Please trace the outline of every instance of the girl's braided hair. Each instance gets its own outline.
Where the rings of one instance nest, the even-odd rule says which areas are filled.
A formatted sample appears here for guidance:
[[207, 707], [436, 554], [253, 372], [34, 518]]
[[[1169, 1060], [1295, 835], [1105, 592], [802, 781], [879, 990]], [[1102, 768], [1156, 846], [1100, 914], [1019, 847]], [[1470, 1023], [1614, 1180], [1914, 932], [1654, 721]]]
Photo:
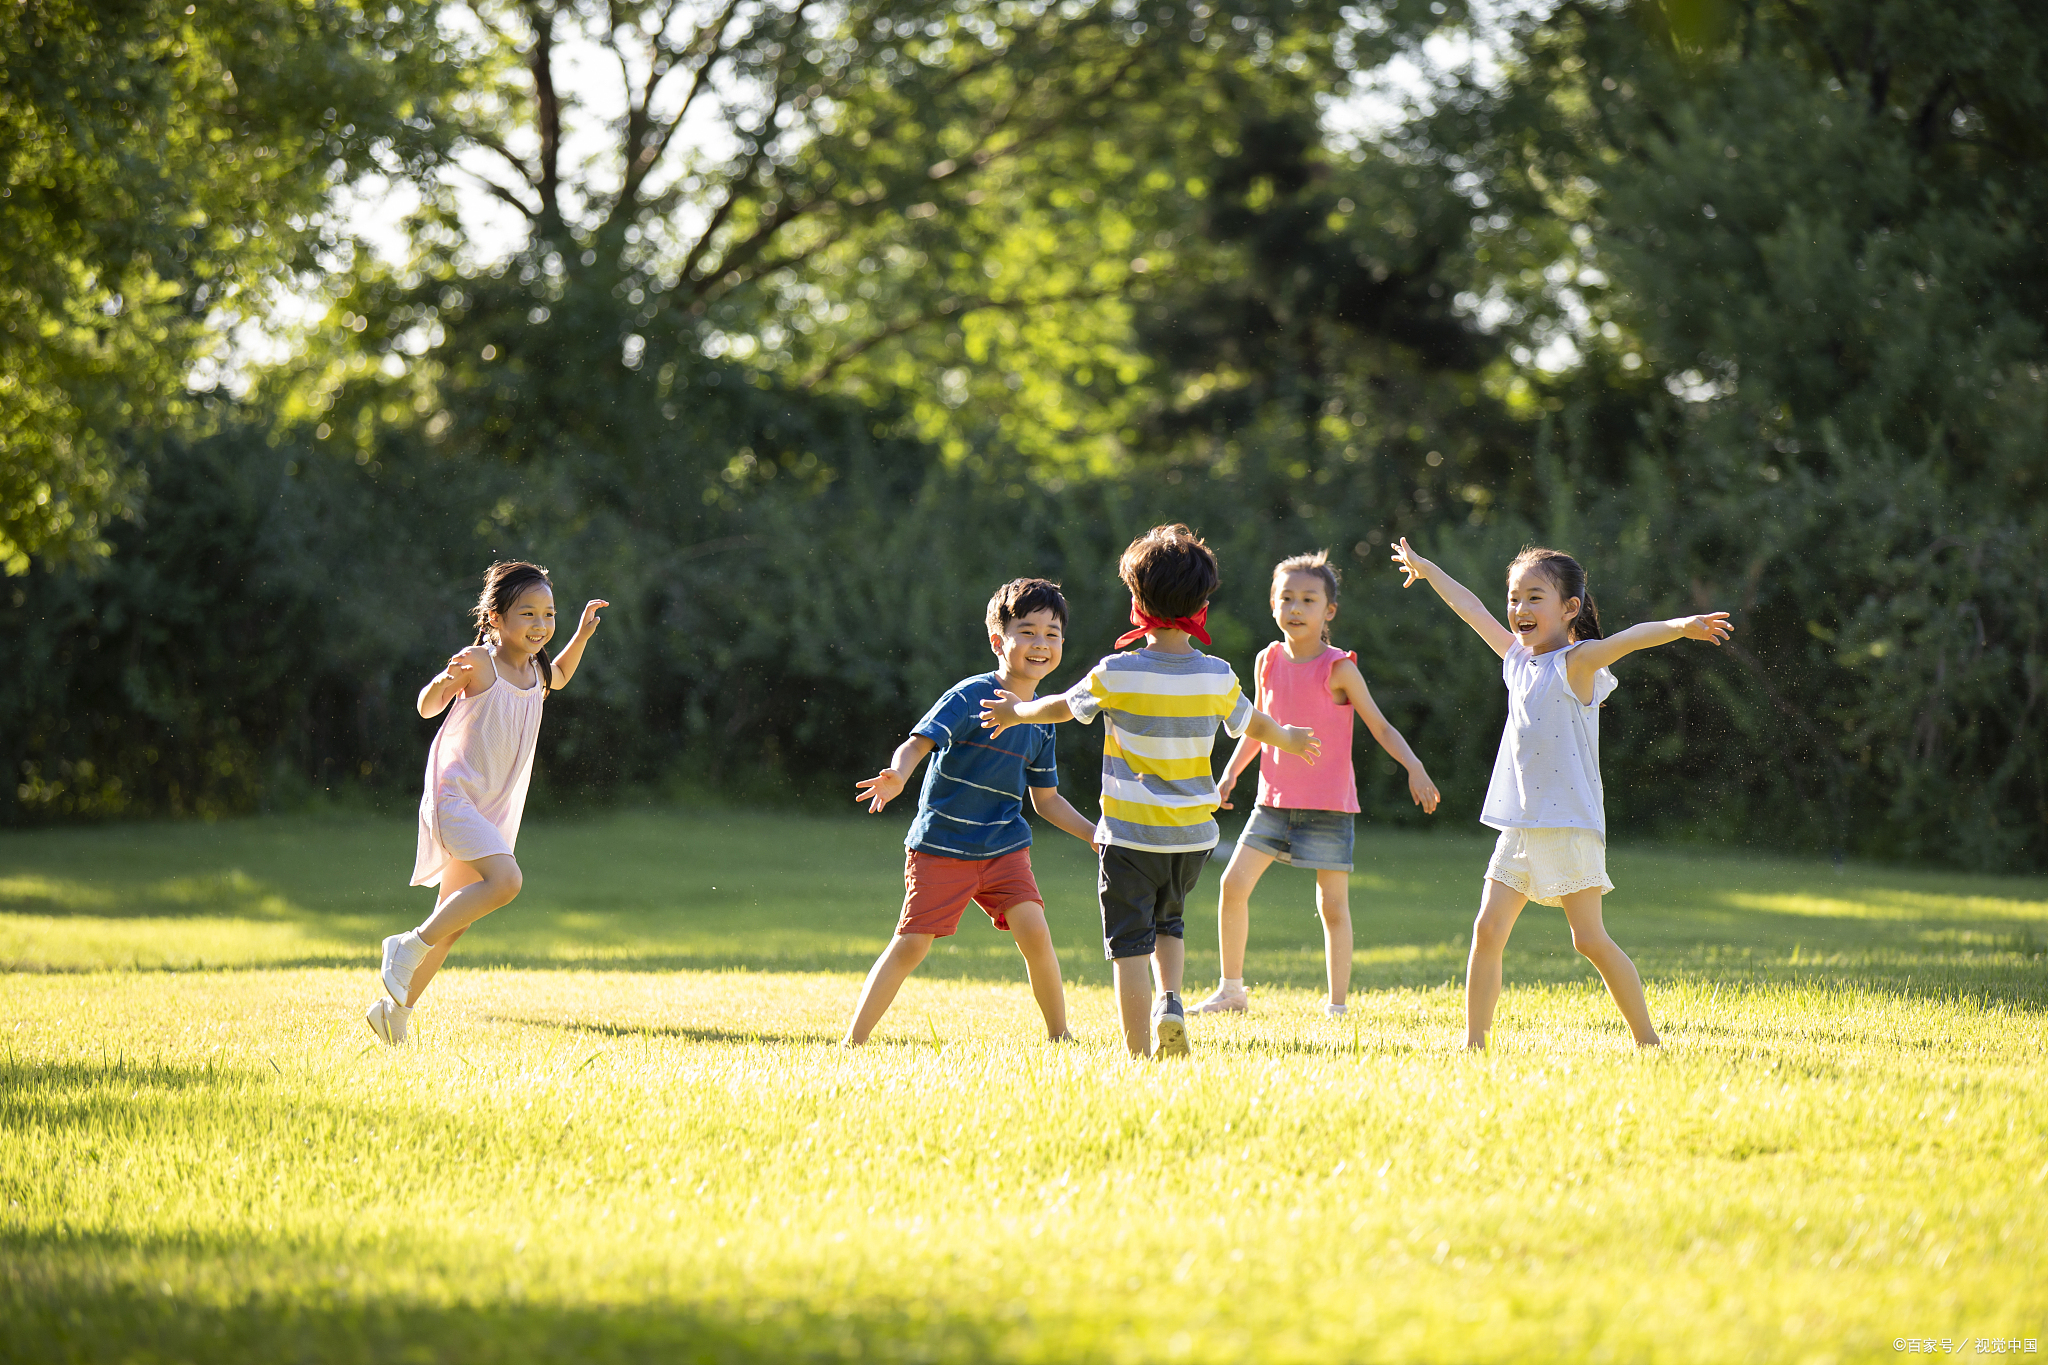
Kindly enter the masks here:
[[[472, 613], [477, 629], [475, 643], [481, 645], [491, 641], [491, 613], [497, 613], [501, 618], [511, 610], [525, 591], [537, 584], [552, 588], [551, 578], [543, 567], [523, 561], [494, 562], [486, 573], [483, 587]], [[540, 686], [544, 697], [549, 691], [553, 665], [544, 646], [535, 653]]]

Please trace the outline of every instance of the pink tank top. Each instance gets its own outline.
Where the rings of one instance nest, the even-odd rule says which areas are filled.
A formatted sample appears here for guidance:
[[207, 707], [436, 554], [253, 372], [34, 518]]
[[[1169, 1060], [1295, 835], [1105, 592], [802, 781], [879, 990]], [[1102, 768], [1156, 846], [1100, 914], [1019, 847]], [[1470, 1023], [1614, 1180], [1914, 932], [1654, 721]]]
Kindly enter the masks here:
[[1275, 642], [1262, 651], [1254, 665], [1258, 708], [1279, 723], [1312, 728], [1321, 742], [1321, 756], [1314, 765], [1269, 745], [1262, 746], [1257, 804], [1284, 809], [1336, 811], [1354, 813], [1360, 812], [1352, 761], [1353, 707], [1332, 698], [1329, 689], [1330, 674], [1337, 662], [1357, 656], [1328, 645], [1321, 654], [1303, 662], [1289, 658], [1284, 642]]

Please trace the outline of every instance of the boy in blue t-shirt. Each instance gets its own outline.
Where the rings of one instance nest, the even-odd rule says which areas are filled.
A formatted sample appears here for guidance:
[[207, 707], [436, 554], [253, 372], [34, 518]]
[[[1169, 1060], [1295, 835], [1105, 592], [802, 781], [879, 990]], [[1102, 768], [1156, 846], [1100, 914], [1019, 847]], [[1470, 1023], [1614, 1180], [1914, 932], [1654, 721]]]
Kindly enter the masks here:
[[970, 899], [979, 904], [997, 929], [1013, 934], [1051, 1039], [1068, 1037], [1061, 973], [1028, 855], [1032, 835], [1022, 807], [1026, 790], [1039, 815], [1092, 846], [1095, 827], [1058, 793], [1052, 725], [1017, 726], [998, 738], [987, 735], [980, 722], [982, 703], [1002, 692], [1026, 698], [1060, 664], [1069, 609], [1057, 585], [1041, 579], [1017, 579], [1003, 585], [989, 601], [986, 622], [998, 669], [955, 684], [926, 714], [880, 774], [857, 783], [857, 798], [878, 813], [903, 790], [919, 762], [936, 751], [921, 790], [918, 813], [906, 840], [905, 899], [895, 938], [877, 959], [866, 980], [843, 1046], [863, 1044], [936, 937], [952, 935]]

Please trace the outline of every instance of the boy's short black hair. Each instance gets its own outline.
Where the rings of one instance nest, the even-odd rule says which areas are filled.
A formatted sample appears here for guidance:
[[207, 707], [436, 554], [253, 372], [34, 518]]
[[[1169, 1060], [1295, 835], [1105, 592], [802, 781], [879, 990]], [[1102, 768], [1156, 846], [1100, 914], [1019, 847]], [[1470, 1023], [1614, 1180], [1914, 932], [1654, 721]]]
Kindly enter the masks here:
[[1183, 524], [1159, 525], [1132, 542], [1120, 558], [1119, 575], [1142, 609], [1154, 617], [1169, 619], [1191, 616], [1203, 607], [1221, 584], [1216, 557], [1199, 536]]
[[1001, 633], [1013, 620], [1043, 610], [1053, 611], [1063, 633], [1068, 625], [1068, 605], [1058, 584], [1039, 578], [1018, 578], [1002, 585], [989, 600], [985, 619], [990, 634]]

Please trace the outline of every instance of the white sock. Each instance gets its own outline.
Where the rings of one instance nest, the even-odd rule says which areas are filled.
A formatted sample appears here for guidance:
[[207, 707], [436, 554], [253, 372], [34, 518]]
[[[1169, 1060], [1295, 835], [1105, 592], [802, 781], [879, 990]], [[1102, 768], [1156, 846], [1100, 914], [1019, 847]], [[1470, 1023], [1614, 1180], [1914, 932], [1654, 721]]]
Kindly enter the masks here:
[[1243, 978], [1232, 978], [1222, 977], [1220, 981], [1220, 988], [1224, 991], [1230, 993], [1242, 993], [1244, 989]]
[[389, 1010], [392, 1015], [400, 1020], [409, 1019], [414, 1007], [407, 1006], [387, 1001]]
[[408, 970], [417, 966], [432, 947], [420, 938], [417, 930], [408, 931], [399, 938], [396, 953]]

